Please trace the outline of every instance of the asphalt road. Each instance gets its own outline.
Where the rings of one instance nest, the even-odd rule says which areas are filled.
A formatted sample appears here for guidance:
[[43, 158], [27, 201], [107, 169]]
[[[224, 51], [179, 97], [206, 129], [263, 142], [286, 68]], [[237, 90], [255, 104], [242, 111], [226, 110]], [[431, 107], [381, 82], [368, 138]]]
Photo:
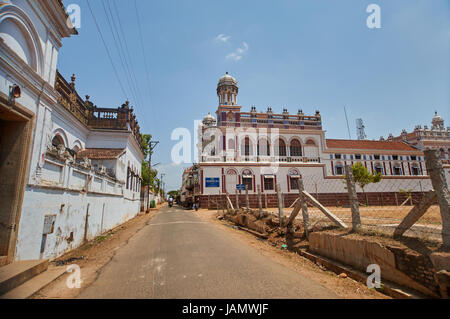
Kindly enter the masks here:
[[236, 238], [226, 230], [204, 221], [189, 212], [176, 207], [165, 207], [140, 231], [130, 239], [127, 245], [117, 250], [113, 259], [102, 269], [98, 279], [80, 294], [78, 298], [184, 298], [188, 299], [207, 298], [230, 299], [253, 298], [338, 298], [335, 294], [318, 283], [276, 262], [269, 257], [261, 255], [258, 251], [241, 240]]

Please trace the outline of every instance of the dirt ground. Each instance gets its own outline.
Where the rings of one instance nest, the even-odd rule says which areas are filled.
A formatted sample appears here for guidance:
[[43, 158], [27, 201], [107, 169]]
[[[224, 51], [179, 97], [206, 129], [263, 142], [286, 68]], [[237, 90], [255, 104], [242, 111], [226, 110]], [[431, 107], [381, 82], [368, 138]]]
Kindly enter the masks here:
[[[413, 206], [372, 206], [368, 207], [360, 207], [360, 212], [361, 218], [374, 223], [399, 222], [410, 212]], [[428, 210], [420, 220], [419, 218], [418, 224], [431, 225], [442, 225], [442, 220], [439, 207], [435, 205], [428, 209]], [[327, 207], [331, 212], [342, 219], [351, 218], [351, 212], [350, 208], [334, 207]], [[309, 207], [308, 212], [313, 216], [323, 216], [321, 212], [317, 208]], [[278, 209], [276, 208], [263, 209], [278, 214]], [[284, 210], [288, 216], [292, 210], [292, 208], [285, 208]]]
[[[315, 263], [292, 252], [281, 250], [259, 240], [252, 235], [226, 226], [225, 222], [218, 221], [215, 217], [216, 211], [199, 210], [198, 212], [191, 212], [202, 219], [209, 222], [217, 227], [222, 227], [228, 230], [231, 236], [234, 236], [255, 248], [263, 255], [272, 258], [281, 264], [309, 277], [335, 292], [338, 296], [348, 299], [389, 299], [389, 297], [368, 288], [364, 285], [349, 278], [341, 278], [334, 273], [320, 268]], [[86, 287], [96, 280], [101, 271], [113, 257], [117, 249], [128, 244], [129, 239], [145, 226], [148, 221], [158, 214], [158, 209], [152, 209], [149, 214], [140, 214], [134, 219], [101, 236], [81, 247], [52, 262], [50, 267], [54, 267], [58, 264], [65, 263], [69, 264], [76, 263], [81, 269], [82, 287]], [[66, 281], [69, 275], [65, 274], [33, 296], [32, 299], [66, 299], [75, 298], [81, 293], [82, 289], [67, 289]]]
[[216, 218], [217, 210], [200, 210], [192, 213], [204, 220], [210, 222], [218, 227], [222, 227], [230, 232], [231, 235], [241, 240], [246, 244], [250, 245], [256, 249], [262, 254], [273, 259], [279, 263], [312, 279], [320, 283], [335, 293], [342, 298], [347, 299], [391, 299], [391, 298], [372, 289], [370, 289], [365, 285], [350, 278], [341, 278], [333, 272], [325, 270], [306, 258], [300, 256], [296, 253], [274, 247], [250, 234], [246, 232], [229, 227], [230, 224], [225, 221], [221, 221]]
[[[49, 268], [57, 267], [61, 264], [75, 264], [79, 266], [81, 270], [82, 287], [87, 287], [95, 280], [103, 268], [113, 257], [117, 249], [127, 244], [129, 239], [141, 229], [145, 226], [147, 222], [157, 214], [161, 204], [156, 208], [150, 210], [149, 214], [142, 213], [133, 219], [88, 243], [64, 255], [56, 260], [51, 262]], [[71, 289], [67, 288], [66, 281], [70, 274], [65, 274], [30, 298], [32, 299], [68, 299], [77, 297], [81, 292], [83, 288], [79, 289]], [[68, 267], [64, 265], [60, 267]]]
[[[411, 210], [413, 206], [372, 206], [368, 207], [360, 207], [360, 212], [362, 227], [366, 230], [368, 234], [392, 237], [396, 227]], [[428, 245], [434, 246], [438, 246], [442, 244], [442, 220], [439, 207], [436, 204], [428, 209], [428, 210], [417, 223], [406, 232], [405, 236], [419, 239]], [[324, 214], [314, 207], [308, 207], [308, 211], [311, 225], [320, 224], [331, 224]], [[337, 207], [327, 207], [330, 211], [348, 225], [352, 223], [350, 208]], [[285, 216], [290, 216], [293, 208], [284, 208], [283, 212]], [[272, 213], [278, 216], [278, 208], [263, 209]], [[299, 214], [298, 219], [302, 219], [301, 214]]]

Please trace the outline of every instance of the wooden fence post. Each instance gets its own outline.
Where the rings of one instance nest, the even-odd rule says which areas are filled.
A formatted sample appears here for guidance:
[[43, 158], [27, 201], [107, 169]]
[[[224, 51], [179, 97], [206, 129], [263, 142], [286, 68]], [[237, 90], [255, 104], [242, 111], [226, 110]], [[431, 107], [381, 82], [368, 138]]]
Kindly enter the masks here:
[[442, 220], [442, 238], [444, 247], [449, 248], [450, 246], [450, 198], [448, 186], [446, 181], [445, 174], [439, 154], [438, 150], [425, 150], [426, 164], [427, 170], [431, 180], [437, 199], [440, 209]]
[[304, 190], [304, 184], [302, 178], [298, 178], [298, 183], [299, 193], [301, 204], [303, 221], [305, 234], [306, 238], [310, 237], [309, 236], [309, 227], [310, 223], [309, 222], [309, 218], [307, 202], [302, 193]]
[[283, 209], [282, 197], [280, 184], [278, 184], [276, 185], [276, 189], [278, 200], [279, 218], [280, 223], [280, 227], [282, 227]]
[[259, 213], [259, 217], [261, 218], [263, 217], [262, 200], [261, 191], [258, 185], [258, 199]]
[[355, 231], [361, 227], [361, 220], [360, 216], [359, 205], [356, 190], [353, 174], [352, 166], [348, 165], [345, 168], [346, 179], [347, 187], [352, 215], [352, 230]]
[[245, 185], [245, 189], [246, 201], [246, 206], [248, 212], [250, 209], [249, 195], [248, 190], [248, 185]]

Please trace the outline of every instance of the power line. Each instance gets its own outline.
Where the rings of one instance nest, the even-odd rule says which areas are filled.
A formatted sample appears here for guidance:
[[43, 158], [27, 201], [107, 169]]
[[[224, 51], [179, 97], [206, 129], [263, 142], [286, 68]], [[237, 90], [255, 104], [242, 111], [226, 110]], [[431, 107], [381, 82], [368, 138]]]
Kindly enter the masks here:
[[151, 109], [151, 98], [150, 83], [150, 78], [147, 60], [147, 55], [146, 55], [144, 43], [143, 38], [142, 25], [141, 25], [139, 13], [136, 0], [134, 0], [135, 10], [137, 18], [138, 29], [139, 29], [141, 47], [143, 55], [148, 85], [148, 87], [149, 105]]
[[135, 85], [140, 103], [142, 106], [142, 98], [141, 91], [140, 91], [136, 75], [132, 57], [131, 56], [127, 40], [127, 38], [124, 33], [124, 29], [121, 20], [116, 2], [116, 0], [113, 0], [112, 2], [117, 19], [119, 23], [119, 28], [123, 41], [122, 39], [121, 43], [124, 43], [125, 49], [124, 51], [127, 53], [128, 58], [130, 62], [131, 74], [134, 81], [134, 85]]
[[112, 15], [111, 10], [109, 10], [111, 17], [109, 16], [108, 11], [105, 5], [105, 1], [103, 0], [102, 3], [103, 7], [111, 33], [113, 37], [114, 44], [118, 52], [119, 58], [125, 73], [126, 78], [131, 92], [137, 104], [138, 103], [136, 89], [133, 83], [130, 69], [127, 63], [125, 55], [123, 51], [122, 43], [115, 24], [114, 23], [114, 18]]
[[116, 77], [124, 95], [128, 101], [128, 96], [121, 81], [110, 52], [108, 47], [106, 43], [98, 23], [91, 6], [89, 0], [86, 0], [87, 3], [92, 16], [94, 20], [95, 24], [100, 36], [108, 56]]

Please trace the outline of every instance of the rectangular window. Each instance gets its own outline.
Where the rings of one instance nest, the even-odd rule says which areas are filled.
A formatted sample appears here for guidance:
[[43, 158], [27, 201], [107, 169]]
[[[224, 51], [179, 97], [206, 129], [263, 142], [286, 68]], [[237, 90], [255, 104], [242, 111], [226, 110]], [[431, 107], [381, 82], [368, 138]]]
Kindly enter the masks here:
[[411, 160], [415, 161], [416, 159], [417, 161], [417, 156], [411, 156]]
[[243, 178], [243, 183], [245, 186], [249, 191], [253, 190], [252, 185], [253, 187], [253, 178], [248, 176], [244, 177]]
[[336, 175], [344, 175], [344, 167], [342, 166], [336, 166]]
[[357, 160], [361, 160], [361, 156], [362, 158], [361, 154], [355, 154], [355, 159]]
[[272, 177], [264, 177], [264, 190], [274, 190], [274, 178]]
[[353, 155], [350, 155], [350, 159], [353, 160], [354, 159]]
[[341, 154], [335, 154], [335, 158], [337, 159], [341, 159]]
[[375, 170], [376, 174], [381, 173], [379, 174], [384, 174], [383, 169], [384, 168], [380, 165], [376, 165], [378, 166], [375, 166]]
[[382, 158], [383, 162], [385, 160], [385, 156], [383, 154]]
[[290, 177], [290, 186], [291, 190], [297, 190], [299, 189], [298, 178], [296, 177]]
[[394, 169], [394, 174], [395, 176], [399, 176], [402, 175], [402, 170], [400, 166], [395, 166]]
[[380, 155], [374, 155], [374, 159], [376, 160], [380, 160]]
[[393, 160], [398, 160], [399, 156], [398, 158], [398, 155], [394, 155], [392, 156]]
[[412, 175], [415, 176], [419, 176], [420, 174], [420, 168], [416, 166], [413, 166], [412, 169]]

